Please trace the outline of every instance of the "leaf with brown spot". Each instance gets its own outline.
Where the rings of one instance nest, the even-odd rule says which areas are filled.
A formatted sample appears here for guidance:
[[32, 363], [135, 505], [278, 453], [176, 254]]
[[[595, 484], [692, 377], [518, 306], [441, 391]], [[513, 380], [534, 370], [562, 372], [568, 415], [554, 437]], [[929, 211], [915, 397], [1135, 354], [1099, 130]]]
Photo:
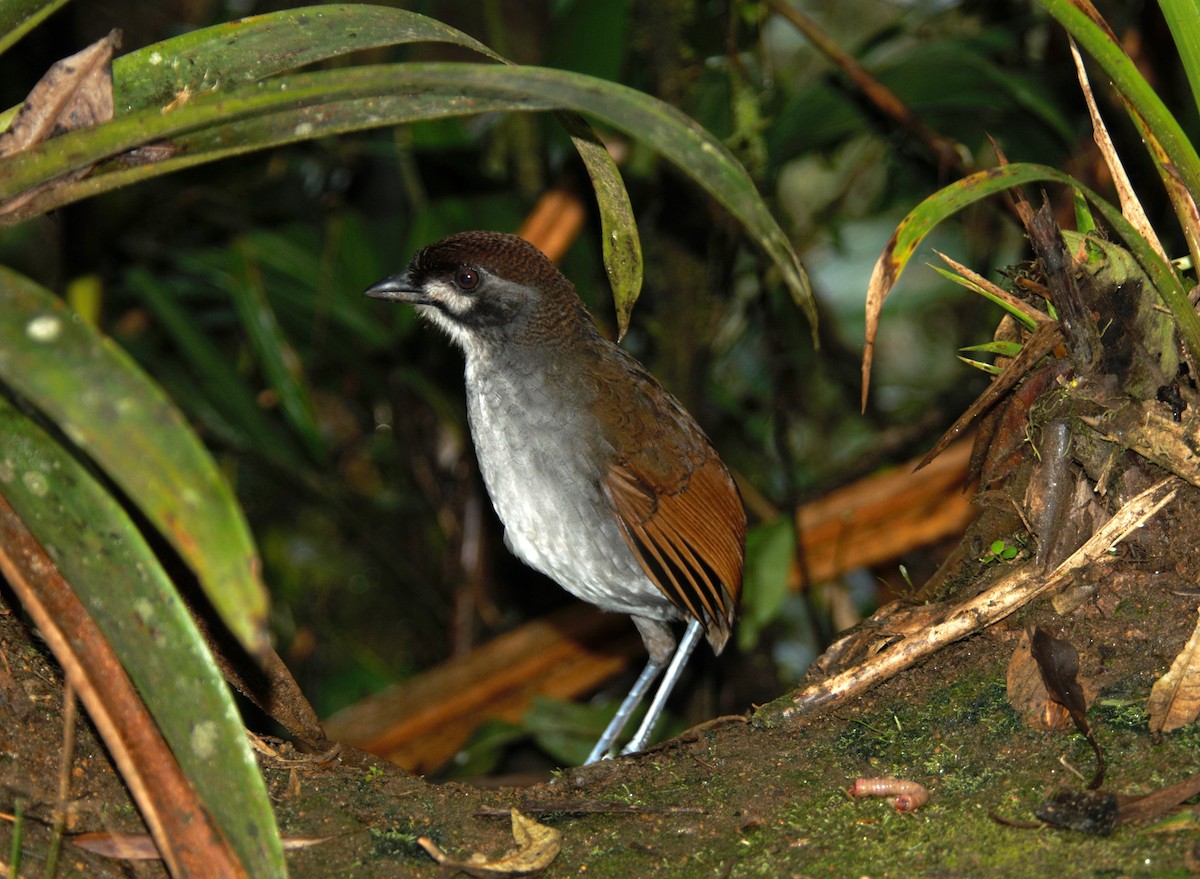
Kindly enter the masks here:
[[1200, 621], [1191, 636], [1166, 673], [1153, 684], [1147, 704], [1150, 730], [1155, 733], [1169, 732], [1194, 721], [1200, 713]]
[[52, 65], [29, 94], [9, 128], [0, 137], [0, 159], [65, 132], [96, 125], [113, 117], [111, 58], [120, 41], [120, 30], [115, 30], [79, 52]]

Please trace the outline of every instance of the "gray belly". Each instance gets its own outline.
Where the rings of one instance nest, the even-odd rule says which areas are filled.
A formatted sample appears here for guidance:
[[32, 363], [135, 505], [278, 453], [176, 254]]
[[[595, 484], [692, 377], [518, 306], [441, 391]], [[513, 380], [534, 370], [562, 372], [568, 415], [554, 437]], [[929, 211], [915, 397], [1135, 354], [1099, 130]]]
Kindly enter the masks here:
[[594, 463], [598, 431], [590, 411], [583, 404], [569, 407], [549, 404], [538, 383], [523, 380], [519, 395], [502, 380], [468, 378], [468, 417], [482, 476], [496, 511], [505, 528], [505, 543], [519, 559], [552, 579], [574, 595], [601, 608], [656, 619], [678, 619], [678, 612], [643, 572], [625, 542], [615, 516], [601, 493], [598, 468]]

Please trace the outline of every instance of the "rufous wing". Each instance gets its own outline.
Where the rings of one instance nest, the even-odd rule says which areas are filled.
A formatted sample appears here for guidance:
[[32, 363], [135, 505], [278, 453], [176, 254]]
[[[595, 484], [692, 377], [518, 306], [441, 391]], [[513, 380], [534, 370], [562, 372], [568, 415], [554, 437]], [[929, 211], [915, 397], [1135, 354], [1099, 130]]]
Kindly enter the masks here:
[[741, 589], [746, 520], [741, 500], [726, 468], [710, 449], [686, 479], [666, 490], [655, 490], [653, 481], [638, 474], [636, 464], [622, 460], [609, 465], [603, 484], [626, 541], [643, 570], [671, 602], [691, 617], [705, 623], [707, 639], [718, 654], [729, 637]]

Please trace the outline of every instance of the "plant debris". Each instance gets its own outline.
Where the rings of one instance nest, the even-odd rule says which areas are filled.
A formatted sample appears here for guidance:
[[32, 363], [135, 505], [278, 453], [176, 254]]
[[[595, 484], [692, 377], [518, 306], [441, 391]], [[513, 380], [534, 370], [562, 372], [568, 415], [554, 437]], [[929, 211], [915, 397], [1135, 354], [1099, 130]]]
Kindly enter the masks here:
[[481, 853], [475, 853], [465, 860], [458, 860], [446, 854], [427, 837], [418, 838], [418, 842], [441, 866], [453, 868], [477, 877], [520, 876], [529, 875], [545, 869], [557, 856], [561, 847], [561, 833], [555, 829], [539, 823], [513, 808], [511, 812], [512, 832], [518, 846], [493, 860]]

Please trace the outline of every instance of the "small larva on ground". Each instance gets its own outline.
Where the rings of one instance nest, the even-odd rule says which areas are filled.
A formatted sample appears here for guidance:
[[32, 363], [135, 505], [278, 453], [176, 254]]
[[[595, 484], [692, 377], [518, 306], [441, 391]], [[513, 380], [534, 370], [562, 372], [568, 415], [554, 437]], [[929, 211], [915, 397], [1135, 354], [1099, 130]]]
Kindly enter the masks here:
[[897, 811], [906, 813], [916, 811], [929, 801], [929, 791], [918, 782], [890, 777], [880, 778], [858, 778], [846, 791], [852, 797], [863, 797], [870, 796], [883, 797], [894, 796], [893, 804]]

